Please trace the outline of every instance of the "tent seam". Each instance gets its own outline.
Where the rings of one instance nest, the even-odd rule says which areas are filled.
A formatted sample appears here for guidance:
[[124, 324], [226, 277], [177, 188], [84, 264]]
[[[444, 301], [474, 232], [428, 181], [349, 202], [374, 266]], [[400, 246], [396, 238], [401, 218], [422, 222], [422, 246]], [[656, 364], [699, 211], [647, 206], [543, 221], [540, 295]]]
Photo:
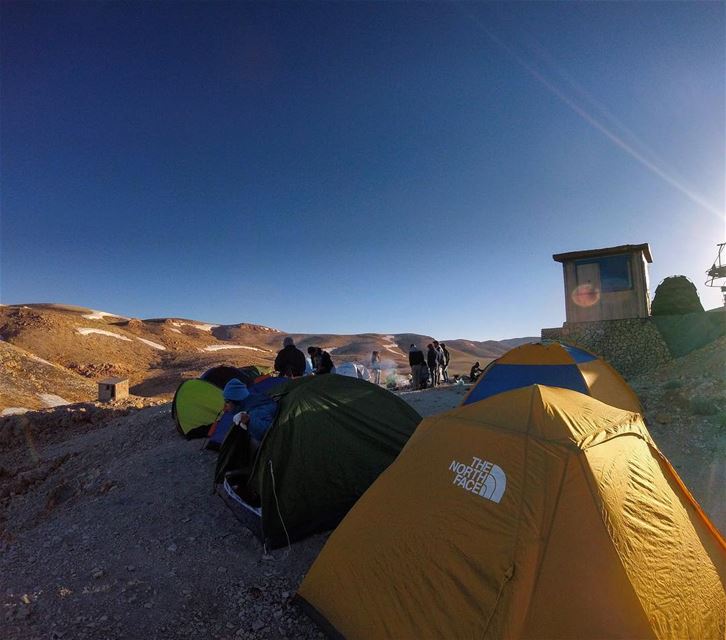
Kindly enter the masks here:
[[[550, 541], [552, 531], [563, 491], [565, 478], [567, 477], [567, 473], [569, 466], [570, 458], [575, 454], [571, 453], [566, 458], [564, 469], [563, 469], [555, 503], [552, 512], [544, 543], [538, 558], [536, 567], [535, 580], [530, 592], [530, 605], [531, 603], [531, 597], [536, 591], [541, 573], [541, 569]], [[531, 610], [529, 605], [522, 626], [526, 628], [529, 618]]]
[[612, 434], [612, 435], [604, 440], [583, 445], [584, 440], [591, 438], [606, 431], [608, 429], [602, 429], [589, 435], [577, 442], [577, 449], [580, 451], [585, 451], [607, 443], [612, 441], [619, 437], [634, 436], [644, 441], [651, 446], [651, 440], [644, 434], [637, 431], [629, 431]]
[[645, 619], [649, 621], [649, 617], [638, 593], [631, 581], [623, 558], [618, 547], [614, 542], [610, 531], [603, 516], [603, 502], [600, 497], [594, 484], [594, 475], [589, 467], [584, 464], [584, 449], [579, 460], [580, 466], [586, 481], [587, 486], [591, 496], [598, 508], [599, 520], [605, 531], [606, 536], [611, 542], [616, 555], [625, 577], [633, 592], [636, 600], [640, 608]]
[[527, 429], [525, 433], [525, 444], [523, 458], [524, 479], [522, 486], [518, 511], [517, 523], [512, 550], [509, 569], [506, 571], [494, 604], [482, 632], [481, 638], [484, 638], [500, 604], [501, 599], [504, 589], [514, 575], [515, 567], [515, 559], [517, 552], [521, 528], [521, 523], [527, 486], [527, 480], [528, 476], [526, 471], [527, 467], [529, 450], [529, 437], [531, 430], [533, 408], [535, 392], [539, 393], [539, 388], [530, 394], [530, 400], [529, 413], [527, 423]]

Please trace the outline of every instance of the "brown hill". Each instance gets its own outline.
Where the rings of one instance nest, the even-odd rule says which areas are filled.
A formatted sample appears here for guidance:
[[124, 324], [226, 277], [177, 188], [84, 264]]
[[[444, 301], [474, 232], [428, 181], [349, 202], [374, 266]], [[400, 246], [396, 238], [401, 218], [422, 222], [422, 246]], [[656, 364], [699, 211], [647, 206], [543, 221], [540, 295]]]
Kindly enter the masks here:
[[0, 414], [6, 415], [14, 413], [16, 409], [49, 407], [86, 400], [96, 393], [96, 385], [88, 379], [65, 368], [47, 361], [7, 342], [0, 342], [0, 369], [3, 373], [0, 377]]
[[[124, 377], [129, 379], [131, 393], [140, 396], [169, 398], [184, 379], [195, 377], [207, 369], [218, 364], [272, 366], [284, 334], [277, 329], [248, 323], [217, 325], [184, 318], [136, 319], [77, 306], [58, 304], [0, 305], [0, 338], [26, 356], [13, 355], [12, 360], [18, 365], [5, 368], [0, 386], [0, 411], [12, 407], [38, 409], [47, 406], [48, 393], [70, 401], [89, 401], [96, 398], [96, 383], [106, 377]], [[330, 352], [335, 362], [356, 361], [367, 363], [373, 350], [379, 351], [384, 362], [390, 369], [408, 373], [408, 353], [410, 344], [415, 343], [424, 349], [434, 338], [418, 334], [310, 334], [292, 333], [297, 345], [303, 350], [312, 345], [323, 347]], [[448, 344], [452, 358], [451, 373], [466, 373], [477, 359], [482, 365], [505, 352], [509, 347], [505, 342], [487, 341], [449, 340]], [[24, 379], [23, 370], [33, 371], [38, 362], [33, 357], [41, 359], [49, 367], [47, 376], [37, 371]], [[523, 338], [508, 342], [533, 341], [537, 338]]]

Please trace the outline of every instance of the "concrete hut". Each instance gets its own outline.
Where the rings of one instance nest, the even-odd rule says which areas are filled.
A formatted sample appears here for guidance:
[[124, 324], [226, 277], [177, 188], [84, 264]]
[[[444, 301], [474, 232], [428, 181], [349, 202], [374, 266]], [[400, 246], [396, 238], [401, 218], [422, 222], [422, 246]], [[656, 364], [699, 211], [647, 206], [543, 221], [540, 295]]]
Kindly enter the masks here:
[[563, 268], [566, 306], [566, 323], [594, 322], [635, 318], [647, 318], [650, 314], [650, 305], [647, 263], [653, 263], [649, 245], [645, 244], [623, 245], [601, 249], [578, 251], [552, 255], [555, 261], [562, 263]]
[[117, 377], [116, 377], [103, 380], [98, 383], [98, 399], [102, 402], [106, 402], [126, 398], [129, 396], [129, 383], [128, 379]]

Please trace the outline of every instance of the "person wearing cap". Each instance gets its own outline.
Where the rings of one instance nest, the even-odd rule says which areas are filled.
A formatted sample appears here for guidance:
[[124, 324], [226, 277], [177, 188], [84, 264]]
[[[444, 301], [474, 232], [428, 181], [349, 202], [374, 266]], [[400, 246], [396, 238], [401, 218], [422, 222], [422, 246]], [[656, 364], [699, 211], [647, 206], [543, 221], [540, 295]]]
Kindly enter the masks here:
[[237, 413], [242, 410], [245, 399], [250, 395], [246, 385], [236, 378], [233, 378], [227, 382], [223, 390], [224, 406], [224, 412], [232, 412]]
[[263, 393], [251, 393], [245, 384], [235, 378], [227, 383], [223, 391], [223, 395], [225, 402], [225, 410], [236, 410], [233, 420], [234, 424], [239, 425], [249, 433], [251, 439], [259, 443], [273, 423], [277, 409], [277, 402]]
[[277, 354], [274, 364], [274, 369], [279, 372], [280, 376], [292, 378], [293, 377], [299, 377], [304, 375], [306, 367], [306, 362], [304, 354], [295, 345], [292, 337], [288, 336], [284, 338], [283, 347]]

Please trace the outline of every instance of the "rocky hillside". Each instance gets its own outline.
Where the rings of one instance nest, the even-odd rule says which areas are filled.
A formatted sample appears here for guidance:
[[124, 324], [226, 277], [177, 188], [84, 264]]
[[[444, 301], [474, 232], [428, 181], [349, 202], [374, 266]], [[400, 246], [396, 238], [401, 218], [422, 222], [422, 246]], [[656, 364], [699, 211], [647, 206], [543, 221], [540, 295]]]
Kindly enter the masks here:
[[57, 364], [52, 363], [7, 342], [0, 342], [0, 408], [7, 414], [27, 408], [49, 407], [86, 400], [93, 397], [96, 392], [96, 386], [88, 378]]
[[721, 337], [712, 343], [685, 356], [673, 360], [654, 370], [629, 381], [643, 403], [649, 428], [654, 438], [704, 508], [725, 534], [726, 527], [726, 337]]
[[[284, 334], [278, 329], [251, 324], [217, 325], [181, 318], [135, 319], [75, 306], [54, 304], [0, 305], [0, 357], [6, 365], [0, 377], [0, 411], [12, 412], [21, 409], [36, 409], [67, 401], [94, 400], [97, 396], [96, 382], [108, 377], [129, 377], [131, 393], [138, 396], [170, 398], [180, 382], [218, 364], [272, 366]], [[434, 338], [416, 334], [371, 334], [349, 335], [292, 333], [297, 343], [303, 349], [310, 345], [320, 346], [329, 351], [337, 363], [350, 360], [367, 361], [372, 351], [378, 350], [388, 367], [408, 369], [407, 353], [411, 342], [424, 347]], [[513, 342], [533, 341], [537, 338], [524, 338], [500, 343], [495, 341], [478, 342], [462, 340], [451, 340], [452, 372], [467, 373], [474, 361], [479, 360], [482, 365], [506, 351]]]

